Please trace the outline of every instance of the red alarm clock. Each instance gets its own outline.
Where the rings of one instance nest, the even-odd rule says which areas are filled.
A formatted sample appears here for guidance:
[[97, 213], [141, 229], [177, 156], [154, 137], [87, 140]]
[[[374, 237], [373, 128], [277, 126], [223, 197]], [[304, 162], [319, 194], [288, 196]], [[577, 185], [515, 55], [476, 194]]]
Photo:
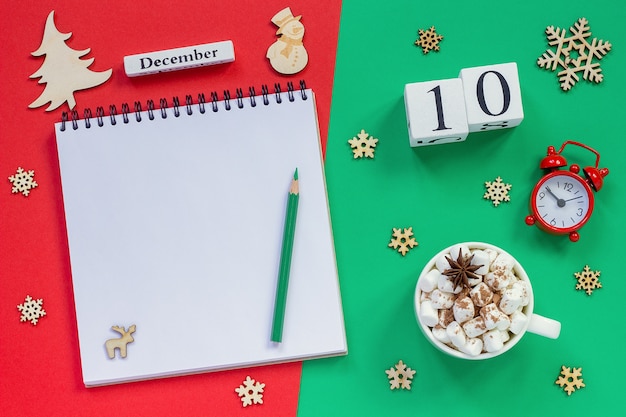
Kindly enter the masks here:
[[[564, 142], [557, 152], [553, 146], [548, 146], [547, 155], [540, 163], [540, 167], [547, 172], [537, 183], [534, 187], [530, 199], [530, 207], [532, 214], [526, 217], [526, 224], [530, 225], [537, 224], [540, 229], [552, 234], [569, 234], [569, 239], [573, 242], [580, 240], [578, 231], [589, 219], [594, 209], [594, 193], [600, 190], [603, 184], [603, 179], [609, 172], [607, 168], [598, 169], [600, 157], [599, 153], [590, 147], [581, 143], [569, 140]], [[579, 175], [580, 167], [576, 164], [572, 164], [567, 171], [558, 169], [567, 165], [566, 160], [561, 154], [566, 145], [576, 145], [593, 152], [596, 156], [595, 167], [589, 166], [583, 169], [584, 177]]]

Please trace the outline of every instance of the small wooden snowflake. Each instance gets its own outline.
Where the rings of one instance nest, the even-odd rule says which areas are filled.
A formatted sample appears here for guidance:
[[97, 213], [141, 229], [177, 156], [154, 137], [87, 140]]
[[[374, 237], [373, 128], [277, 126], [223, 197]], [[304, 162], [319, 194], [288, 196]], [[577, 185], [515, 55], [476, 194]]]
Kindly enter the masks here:
[[418, 245], [418, 243], [413, 236], [412, 227], [404, 228], [403, 232], [400, 228], [393, 228], [392, 238], [388, 246], [396, 250], [404, 256], [409, 250]]
[[26, 295], [24, 303], [17, 305], [17, 309], [21, 312], [20, 321], [23, 322], [30, 321], [33, 325], [37, 325], [40, 318], [46, 315], [46, 311], [42, 307], [43, 303], [43, 299], [33, 299], [30, 295]]
[[499, 175], [494, 182], [486, 181], [485, 186], [487, 190], [482, 198], [488, 199], [492, 201], [494, 206], [497, 207], [502, 201], [509, 202], [511, 197], [508, 194], [512, 187], [512, 185], [503, 183], [501, 178]]
[[577, 389], [585, 387], [582, 377], [582, 368], [572, 368], [563, 366], [562, 367], [560, 374], [558, 378], [555, 382], [558, 385], [564, 388], [564, 391], [567, 392], [568, 396]]
[[16, 174], [12, 175], [8, 177], [9, 181], [13, 184], [12, 193], [22, 193], [24, 196], [28, 196], [30, 194], [30, 190], [38, 186], [37, 182], [34, 179], [34, 170], [30, 170], [26, 171], [18, 166]]
[[588, 265], [585, 265], [583, 271], [574, 273], [575, 276], [578, 282], [575, 288], [578, 290], [582, 289], [585, 290], [588, 295], [591, 295], [594, 289], [598, 288], [602, 288], [602, 284], [599, 281], [601, 271], [591, 271]]
[[443, 35], [438, 35], [435, 31], [435, 26], [433, 26], [427, 30], [419, 29], [418, 33], [419, 35], [418, 41], [416, 39], [415, 45], [422, 47], [423, 53], [426, 54], [432, 50], [439, 51], [439, 42], [443, 39]]
[[412, 379], [416, 371], [406, 366], [401, 359], [395, 366], [385, 371], [388, 377], [390, 385], [390, 390], [398, 389], [402, 389], [411, 390], [411, 385]]
[[265, 384], [256, 381], [248, 376], [247, 377], [243, 384], [236, 388], [235, 389], [242, 402], [243, 407], [254, 404], [263, 404], [263, 395]]
[[361, 158], [365, 157], [374, 158], [374, 153], [375, 149], [378, 139], [371, 136], [366, 132], [362, 129], [359, 134], [348, 141], [352, 149], [355, 158]]

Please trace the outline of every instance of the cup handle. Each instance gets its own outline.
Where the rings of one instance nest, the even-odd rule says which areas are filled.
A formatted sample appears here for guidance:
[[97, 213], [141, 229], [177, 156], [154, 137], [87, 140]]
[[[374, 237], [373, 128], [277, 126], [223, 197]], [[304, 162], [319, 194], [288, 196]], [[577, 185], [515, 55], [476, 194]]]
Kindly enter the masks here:
[[541, 316], [536, 314], [532, 314], [530, 318], [529, 324], [527, 330], [529, 332], [553, 339], [557, 339], [559, 337], [561, 328], [561, 323], [555, 320]]

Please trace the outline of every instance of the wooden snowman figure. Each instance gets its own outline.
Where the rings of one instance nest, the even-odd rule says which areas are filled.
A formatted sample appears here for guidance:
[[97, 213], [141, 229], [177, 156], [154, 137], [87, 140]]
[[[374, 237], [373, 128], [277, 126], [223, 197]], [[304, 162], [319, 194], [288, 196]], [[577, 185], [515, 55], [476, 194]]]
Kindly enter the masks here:
[[278, 12], [271, 20], [278, 28], [276, 34], [281, 36], [269, 47], [266, 55], [269, 59], [272, 66], [277, 72], [284, 74], [294, 74], [299, 72], [305, 67], [308, 62], [308, 54], [302, 42], [305, 30], [304, 25], [300, 22], [301, 16], [294, 17], [289, 7]]

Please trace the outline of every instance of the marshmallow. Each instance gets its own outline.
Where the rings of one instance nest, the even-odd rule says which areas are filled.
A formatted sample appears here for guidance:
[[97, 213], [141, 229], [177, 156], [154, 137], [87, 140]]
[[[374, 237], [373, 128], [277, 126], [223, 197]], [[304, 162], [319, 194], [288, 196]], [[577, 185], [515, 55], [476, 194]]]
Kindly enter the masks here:
[[441, 273], [450, 268], [450, 265], [446, 258], [447, 255], [448, 257], [448, 254], [443, 254], [436, 260], [435, 265], [437, 270]]
[[501, 293], [499, 292], [495, 292], [491, 301], [491, 303], [498, 305], [502, 297]]
[[490, 331], [482, 335], [483, 343], [484, 347], [487, 352], [494, 352], [498, 351], [503, 348], [503, 343], [501, 335], [499, 330], [490, 330]]
[[421, 303], [420, 312], [419, 314], [422, 321], [426, 326], [432, 327], [436, 325], [439, 319], [437, 310], [433, 306], [431, 301], [426, 300]]
[[439, 312], [439, 320], [438, 324], [442, 327], [444, 328], [448, 326], [453, 320], [454, 322], [454, 315], [453, 311], [450, 307], [449, 309], [442, 309], [438, 310]]
[[503, 313], [501, 314], [500, 314], [498, 319], [496, 322], [496, 328], [501, 331], [508, 330], [510, 326], [510, 320], [509, 316]]
[[515, 311], [521, 306], [523, 294], [522, 289], [514, 286], [514, 287], [505, 290], [502, 295], [502, 298], [499, 304], [499, 307], [502, 312], [506, 314], [511, 314]]
[[522, 330], [523, 331], [528, 321], [528, 317], [523, 313], [519, 311], [516, 311], [511, 314], [510, 319], [511, 320], [510, 331], [515, 334], [519, 334]]
[[490, 303], [493, 297], [493, 293], [487, 284], [482, 282], [475, 286], [470, 292], [470, 296], [475, 306], [482, 307]]
[[463, 328], [465, 332], [468, 337], [473, 338], [479, 336], [487, 331], [484, 319], [480, 315], [470, 320], [463, 324]]
[[471, 256], [471, 252], [468, 246], [466, 245], [456, 244], [451, 247], [449, 251], [449, 255], [453, 260], [457, 260], [459, 255], [459, 250], [461, 250], [461, 254], [464, 260]]
[[437, 287], [438, 279], [441, 274], [437, 269], [433, 269], [419, 279], [419, 287], [422, 291], [427, 292], [431, 292]]
[[498, 255], [498, 253], [496, 250], [492, 249], [484, 249], [483, 251], [487, 253], [489, 256], [489, 266], [491, 270], [491, 265]]
[[509, 275], [509, 283], [508, 285], [509, 287], [516, 283], [520, 281], [520, 279], [516, 274], [515, 276], [515, 272], [512, 270]]
[[502, 342], [505, 343], [510, 340], [510, 335], [508, 330], [500, 330], [500, 334]]
[[436, 325], [436, 326], [432, 328], [432, 333], [435, 338], [443, 343], [450, 343], [450, 339], [445, 328], [439, 325]]
[[487, 330], [491, 330], [497, 327], [501, 330], [506, 329], [510, 324], [510, 320], [507, 315], [500, 311], [495, 303], [491, 303], [486, 306], [482, 307], [480, 311], [480, 316], [484, 319], [486, 328]]
[[424, 292], [422, 291], [420, 295], [420, 302], [421, 302], [425, 300], [430, 300], [431, 298], [431, 293], [429, 292]]
[[447, 309], [452, 307], [454, 303], [454, 299], [455, 299], [454, 295], [448, 292], [444, 292], [439, 290], [440, 289], [435, 289], [431, 294], [431, 298], [432, 306], [436, 309]]
[[495, 291], [502, 291], [507, 287], [513, 276], [512, 272], [508, 270], [498, 269], [488, 273], [484, 277], [484, 282]]
[[522, 300], [521, 305], [524, 306], [528, 305], [530, 301], [529, 287], [527, 282], [520, 280], [512, 284], [512, 288], [518, 288], [521, 290], [522, 294]]
[[499, 269], [503, 270], [512, 271], [515, 264], [515, 260], [509, 255], [504, 253], [500, 253], [496, 258], [491, 265], [491, 270], [494, 271]]
[[446, 331], [453, 345], [460, 349], [462, 349], [466, 345], [467, 341], [467, 337], [460, 324], [454, 321], [447, 326]]
[[437, 286], [439, 290], [450, 293], [457, 294], [463, 289], [463, 285], [458, 285], [455, 289], [454, 285], [453, 280], [449, 277], [441, 273], [438, 279], [438, 284]]
[[490, 258], [488, 253], [482, 250], [476, 250], [472, 252], [473, 256], [471, 263], [471, 265], [483, 265], [474, 272], [479, 275], [484, 275], [489, 272], [490, 262]]
[[461, 351], [467, 354], [472, 356], [476, 356], [480, 354], [483, 348], [483, 342], [481, 339], [477, 338], [470, 338], [467, 342], [461, 349]]
[[473, 287], [477, 285], [482, 282], [483, 279], [481, 275], [479, 275], [478, 278], [474, 278], [468, 277], [468, 284], [471, 286], [469, 287]]
[[470, 297], [466, 296], [466, 297], [456, 299], [453, 306], [453, 311], [455, 320], [460, 324], [464, 323], [474, 317], [474, 305]]

